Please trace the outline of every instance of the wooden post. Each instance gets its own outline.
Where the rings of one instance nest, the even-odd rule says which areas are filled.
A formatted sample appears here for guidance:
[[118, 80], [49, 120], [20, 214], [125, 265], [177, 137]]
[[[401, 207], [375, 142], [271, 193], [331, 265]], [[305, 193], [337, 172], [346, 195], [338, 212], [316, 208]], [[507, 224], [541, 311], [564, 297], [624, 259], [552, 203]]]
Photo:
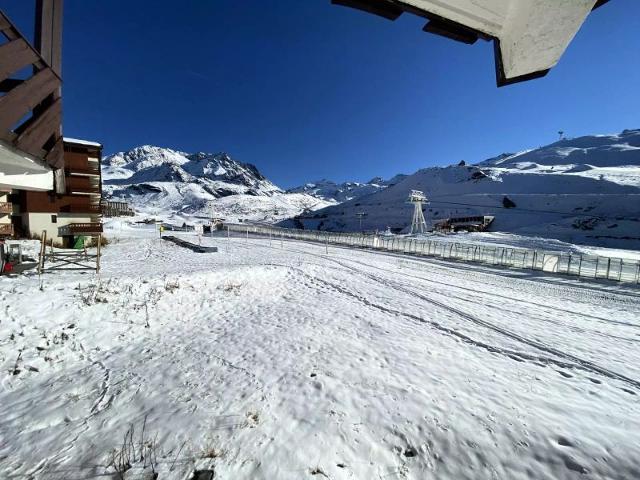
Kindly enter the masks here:
[[62, 34], [63, 14], [63, 0], [36, 0], [36, 12], [34, 38], [35, 47], [44, 59], [59, 76], [61, 75]]
[[41, 274], [43, 270], [44, 266], [44, 261], [46, 250], [46, 230], [44, 230], [41, 237], [41, 244], [39, 257], [38, 268], [38, 273]]
[[96, 273], [98, 274], [100, 271], [101, 248], [102, 235], [100, 233], [98, 236], [97, 250], [96, 259]]

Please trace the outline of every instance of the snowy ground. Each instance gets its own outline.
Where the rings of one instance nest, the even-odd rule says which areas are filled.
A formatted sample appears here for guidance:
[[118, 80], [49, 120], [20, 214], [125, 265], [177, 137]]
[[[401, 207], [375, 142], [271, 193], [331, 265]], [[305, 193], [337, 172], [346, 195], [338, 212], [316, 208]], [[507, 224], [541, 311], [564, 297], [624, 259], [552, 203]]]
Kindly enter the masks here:
[[126, 431], [135, 426], [135, 438], [155, 446], [160, 480], [189, 478], [195, 467], [215, 467], [216, 479], [510, 479], [640, 479], [640, 291], [618, 285], [590, 283], [541, 274], [331, 247], [287, 241], [235, 238], [206, 238], [202, 242], [221, 247], [218, 253], [198, 254], [156, 238], [153, 230], [125, 228], [110, 235], [115, 241], [104, 250], [102, 274], [45, 274], [42, 285], [36, 276], [0, 277], [0, 478], [68, 479], [117, 478], [107, 466], [113, 449], [120, 449]]

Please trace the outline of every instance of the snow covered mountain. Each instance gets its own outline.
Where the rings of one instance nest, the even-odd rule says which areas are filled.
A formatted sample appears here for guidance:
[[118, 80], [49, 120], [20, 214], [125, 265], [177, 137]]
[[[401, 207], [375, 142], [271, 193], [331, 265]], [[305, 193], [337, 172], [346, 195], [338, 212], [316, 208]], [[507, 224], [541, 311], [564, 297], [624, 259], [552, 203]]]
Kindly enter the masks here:
[[303, 212], [327, 206], [333, 203], [304, 193], [292, 194], [285, 192], [262, 175], [254, 165], [238, 162], [225, 153], [212, 154], [204, 153], [190, 154], [169, 149], [146, 145], [105, 157], [103, 161], [103, 190], [107, 198], [126, 201], [138, 212], [143, 215], [169, 218], [182, 216], [213, 215], [233, 221], [248, 219], [256, 221], [274, 221], [297, 215]]
[[346, 182], [339, 184], [326, 179], [320, 180], [287, 190], [287, 192], [294, 193], [305, 193], [324, 200], [340, 203], [375, 193], [404, 179], [407, 176], [400, 174], [387, 181], [380, 177], [376, 177], [365, 183], [353, 182]]
[[410, 226], [412, 206], [404, 203], [411, 189], [423, 190], [432, 201], [424, 210], [428, 221], [470, 215], [496, 215], [492, 230], [529, 235], [537, 235], [580, 243], [640, 249], [640, 130], [626, 130], [619, 134], [587, 136], [560, 141], [543, 147], [514, 154], [506, 154], [472, 165], [460, 165], [422, 169], [386, 189], [305, 215], [300, 220], [306, 228], [342, 231], [358, 230], [357, 212], [365, 212], [363, 228], [369, 230], [390, 228], [402, 230]]

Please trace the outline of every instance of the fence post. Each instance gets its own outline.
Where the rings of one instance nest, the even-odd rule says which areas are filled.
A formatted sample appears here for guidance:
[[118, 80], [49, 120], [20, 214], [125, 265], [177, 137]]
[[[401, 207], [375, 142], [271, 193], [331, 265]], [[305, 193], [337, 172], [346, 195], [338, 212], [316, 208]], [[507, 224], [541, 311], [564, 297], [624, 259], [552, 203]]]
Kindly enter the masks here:
[[97, 248], [96, 259], [96, 273], [98, 274], [100, 273], [100, 269], [101, 251], [102, 236], [100, 233], [98, 236]]
[[43, 230], [43, 232], [41, 238], [41, 245], [39, 258], [38, 269], [38, 273], [41, 274], [44, 266], [44, 260], [46, 252], [46, 230]]

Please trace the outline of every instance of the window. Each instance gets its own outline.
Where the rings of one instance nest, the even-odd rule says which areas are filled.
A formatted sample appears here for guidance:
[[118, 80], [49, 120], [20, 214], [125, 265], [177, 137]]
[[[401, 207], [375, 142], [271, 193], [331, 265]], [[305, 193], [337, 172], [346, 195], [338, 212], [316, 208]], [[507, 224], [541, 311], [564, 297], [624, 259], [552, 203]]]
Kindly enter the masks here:
[[51, 222], [53, 223], [57, 223], [57, 215], [51, 215]]

